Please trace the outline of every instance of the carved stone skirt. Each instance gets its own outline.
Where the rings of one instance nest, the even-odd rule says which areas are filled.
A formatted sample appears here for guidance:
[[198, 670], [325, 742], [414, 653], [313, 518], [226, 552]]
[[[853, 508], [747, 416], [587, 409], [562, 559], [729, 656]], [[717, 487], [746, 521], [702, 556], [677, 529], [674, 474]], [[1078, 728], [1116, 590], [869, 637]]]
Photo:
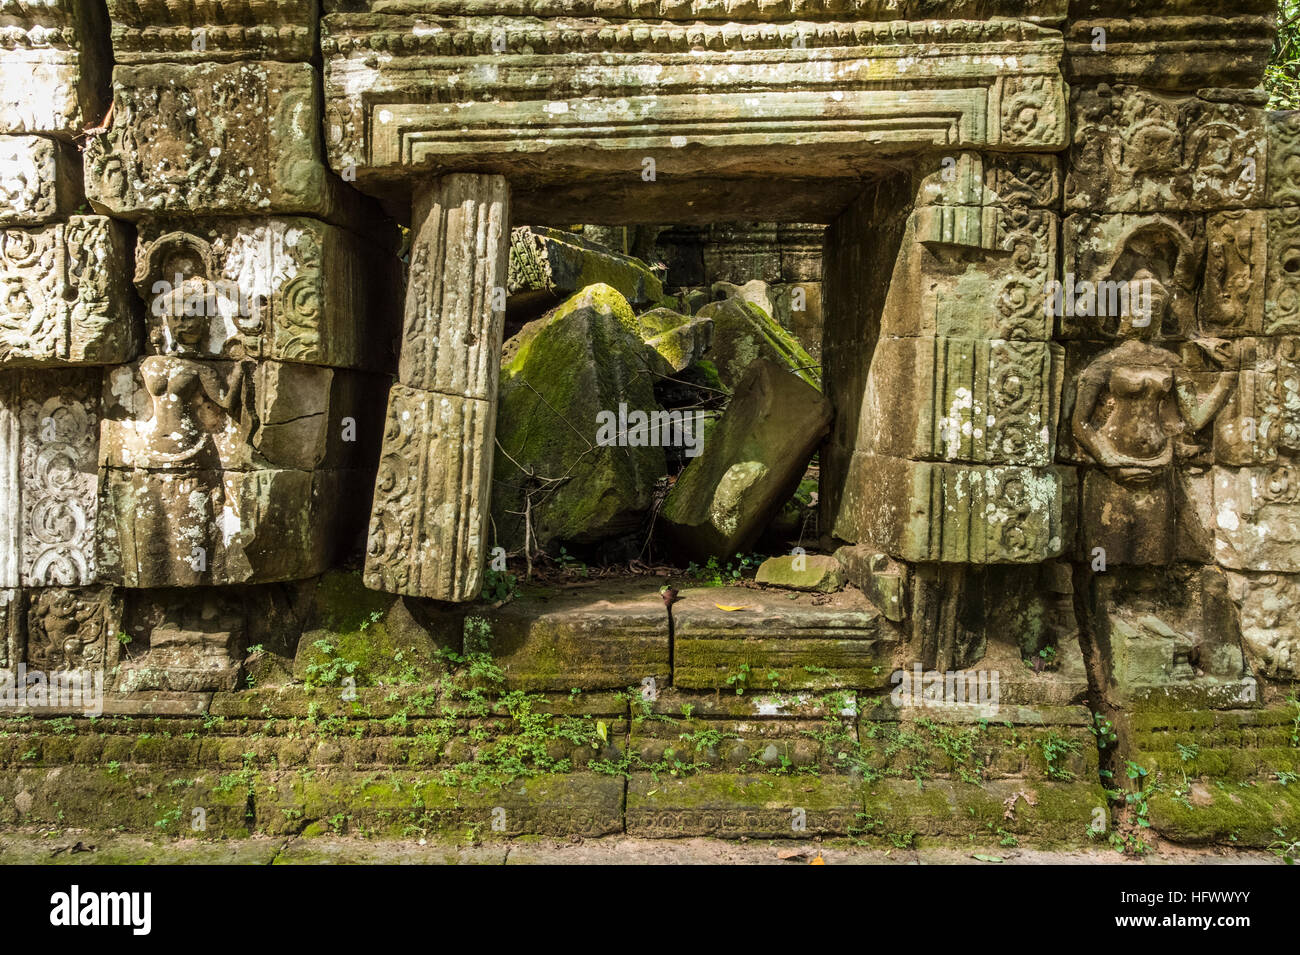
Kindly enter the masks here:
[[1107, 565], [1163, 565], [1173, 562], [1177, 548], [1177, 497], [1172, 466], [1156, 469], [1089, 469], [1085, 471], [1082, 488], [1081, 533], [1085, 560], [1093, 560], [1098, 556], [1096, 548], [1102, 548]]

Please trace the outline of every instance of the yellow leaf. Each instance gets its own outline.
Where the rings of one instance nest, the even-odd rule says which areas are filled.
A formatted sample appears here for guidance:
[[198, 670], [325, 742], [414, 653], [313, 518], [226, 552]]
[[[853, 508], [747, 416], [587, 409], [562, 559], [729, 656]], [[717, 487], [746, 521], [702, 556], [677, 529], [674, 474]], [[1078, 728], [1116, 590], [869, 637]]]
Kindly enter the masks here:
[[747, 605], [732, 606], [715, 603], [715, 607], [726, 612], [732, 612], [747, 609]]
[[819, 852], [819, 855], [809, 862], [810, 865], [825, 865], [826, 862]]
[[606, 723], [603, 721], [598, 721], [597, 726], [597, 733], [603, 741], [608, 742], [607, 727]]

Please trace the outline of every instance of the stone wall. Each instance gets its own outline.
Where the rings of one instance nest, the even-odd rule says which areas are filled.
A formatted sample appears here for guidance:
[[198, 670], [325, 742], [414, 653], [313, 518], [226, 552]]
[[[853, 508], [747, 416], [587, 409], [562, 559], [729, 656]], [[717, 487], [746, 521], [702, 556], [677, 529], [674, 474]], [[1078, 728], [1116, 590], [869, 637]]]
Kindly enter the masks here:
[[[323, 0], [297, 4], [56, 0], [0, 8], [0, 667], [102, 676], [114, 716], [148, 713], [166, 721], [165, 748], [37, 727], [32, 757], [7, 751], [6, 822], [44, 821], [55, 791], [113, 754], [157, 773], [200, 766], [227, 828], [270, 831], [343, 813], [365, 785], [344, 772], [326, 793], [279, 767], [424, 770], [485, 764], [458, 729], [417, 760], [404, 719], [449, 719], [468, 699], [494, 731], [528, 722], [501, 694], [526, 689], [560, 710], [566, 690], [607, 693], [557, 734], [581, 752], [529, 767], [541, 803], [507, 831], [772, 834], [785, 828], [796, 770], [818, 770], [817, 832], [921, 831], [925, 806], [877, 801], [870, 782], [936, 775], [899, 751], [948, 755], [938, 788], [981, 820], [1032, 785], [1045, 840], [1086, 819], [1120, 753], [1169, 768], [1169, 741], [1194, 723], [1217, 753], [1239, 732], [1274, 750], [1300, 668], [1300, 499], [1295, 470], [1300, 443], [1300, 117], [1268, 112], [1259, 85], [1277, 21], [1274, 2], [998, 0], [576, 0]], [[512, 225], [563, 226], [580, 220], [608, 229], [667, 222], [619, 251], [663, 258], [686, 299], [759, 278], [772, 313], [817, 357], [833, 420], [820, 452], [822, 549], [837, 552], [850, 583], [848, 615], [732, 617], [759, 604], [743, 593], [680, 608], [648, 578], [649, 607], [553, 620], [544, 602], [485, 600]], [[937, 734], [914, 700], [885, 709], [889, 673], [916, 665], [941, 672], [985, 666], [1016, 673], [1015, 717], [1042, 750], [1077, 755], [1070, 767], [1002, 756], [1007, 740]], [[447, 680], [483, 651], [502, 672], [488, 704], [458, 683], [406, 708], [375, 696], [338, 712], [365, 746], [288, 736], [239, 758], [284, 798], [256, 801], [224, 782], [244, 733], [278, 735], [261, 721], [188, 745], [212, 717], [317, 720], [321, 695]], [[728, 790], [731, 777], [772, 770], [785, 788], [774, 812]], [[1206, 775], [1283, 786], [1295, 765], [1204, 763]], [[1201, 839], [1237, 825], [1188, 817], [1186, 794], [1162, 809], [1171, 831]], [[702, 743], [670, 789], [655, 774], [685, 759], [671, 744], [670, 706]], [[346, 561], [370, 590], [340, 609], [323, 596]], [[769, 706], [729, 700], [752, 677], [799, 699]], [[637, 293], [654, 305], [661, 275], [623, 261]], [[429, 791], [453, 825], [478, 824], [453, 795]], [[1116, 745], [1091, 749], [1100, 719], [1117, 722]], [[855, 694], [852, 712], [839, 717], [824, 692]], [[1252, 838], [1267, 839], [1264, 809], [1251, 805]], [[376, 625], [401, 616], [401, 639]]]

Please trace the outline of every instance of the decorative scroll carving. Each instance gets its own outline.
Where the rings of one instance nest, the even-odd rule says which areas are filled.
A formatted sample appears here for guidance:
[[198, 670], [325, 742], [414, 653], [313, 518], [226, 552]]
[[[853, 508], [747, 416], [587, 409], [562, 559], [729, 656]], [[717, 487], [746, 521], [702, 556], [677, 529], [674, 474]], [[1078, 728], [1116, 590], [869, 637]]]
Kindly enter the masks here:
[[73, 216], [65, 223], [30, 229], [8, 228], [0, 237], [0, 363], [11, 365], [64, 364], [103, 364], [130, 360], [138, 349], [138, 331], [124, 274], [130, 257], [123, 227], [101, 216]]

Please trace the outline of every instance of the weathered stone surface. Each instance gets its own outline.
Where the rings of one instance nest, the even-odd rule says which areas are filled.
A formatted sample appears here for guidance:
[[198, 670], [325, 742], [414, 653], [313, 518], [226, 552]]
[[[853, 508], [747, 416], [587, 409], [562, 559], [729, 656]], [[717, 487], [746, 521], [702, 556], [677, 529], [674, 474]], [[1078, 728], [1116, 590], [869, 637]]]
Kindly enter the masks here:
[[16, 664], [25, 644], [25, 609], [22, 591], [16, 588], [0, 588], [0, 669], [12, 669]]
[[713, 323], [713, 341], [707, 356], [716, 366], [720, 380], [728, 389], [737, 390], [750, 367], [757, 360], [762, 359], [779, 364], [815, 388], [821, 389], [821, 378], [818, 364], [789, 332], [782, 328], [767, 311], [739, 297], [703, 306], [697, 313], [697, 318], [708, 319]]
[[660, 516], [674, 540], [690, 555], [729, 557], [748, 548], [796, 488], [811, 454], [828, 428], [832, 416], [829, 404], [815, 389], [773, 362], [758, 358], [737, 386], [726, 412], [710, 434], [702, 454], [687, 466], [670, 492]]
[[[1267, 210], [1267, 266], [1265, 274], [1263, 329], [1264, 334], [1294, 334], [1300, 331], [1300, 207], [1289, 206]], [[1257, 294], [1246, 294], [1246, 301], [1252, 305], [1257, 301]], [[1251, 272], [1251, 279], [1257, 278], [1257, 273]]]
[[51, 138], [36, 136], [0, 136], [0, 226], [39, 225], [72, 213], [81, 199], [81, 160], [72, 146]]
[[857, 446], [859, 450], [909, 458], [1043, 466], [1052, 462], [1063, 351], [1047, 343], [946, 338], [881, 339], [872, 359]]
[[290, 468], [303, 469], [368, 467], [377, 452], [381, 429], [378, 400], [385, 383], [377, 377], [339, 369], [273, 361], [197, 361], [177, 355], [150, 355], [132, 364], [115, 367], [105, 375], [101, 461], [107, 467], [157, 470]]
[[672, 608], [674, 624], [673, 685], [680, 688], [748, 693], [852, 687], [887, 687], [894, 653], [898, 646], [899, 634], [862, 595], [851, 591], [834, 595], [829, 602], [814, 604], [811, 595], [790, 600], [788, 595], [742, 588], [694, 588], [681, 591]]
[[438, 181], [419, 193], [413, 207], [413, 220], [420, 224], [412, 246], [399, 364], [399, 381], [405, 386], [492, 402], [495, 396], [504, 320], [503, 304], [508, 270], [509, 187], [499, 176], [452, 175]]
[[99, 122], [107, 105], [102, 98], [112, 60], [107, 41], [108, 25], [101, 5], [70, 0], [43, 0], [39, 3], [11, 4], [4, 9], [0, 59], [0, 134], [46, 134], [70, 141], [82, 133], [84, 127]]
[[130, 259], [128, 232], [119, 224], [101, 216], [73, 216], [66, 222], [41, 227], [7, 229], [0, 237], [0, 362], [6, 365], [106, 364], [129, 360], [137, 353], [139, 340], [138, 322], [126, 275]]
[[682, 372], [705, 356], [712, 344], [714, 331], [713, 321], [708, 318], [683, 316], [663, 306], [643, 313], [635, 318], [643, 339], [663, 360], [663, 366], [655, 370], [664, 374], [674, 374]]
[[521, 597], [498, 609], [478, 614], [490, 623], [490, 635], [485, 644], [476, 642], [466, 629], [466, 652], [490, 652], [495, 663], [502, 668], [507, 689], [566, 692], [575, 686], [585, 689], [625, 689], [651, 677], [656, 685], [667, 686], [672, 680], [667, 616], [662, 599], [652, 587], [633, 589], [607, 584], [597, 589], [551, 595], [544, 599]]
[[[397, 178], [405, 165], [441, 172], [469, 162], [511, 164], [530, 208], [525, 221], [565, 221], [532, 213], [570, 207], [579, 194], [597, 204], [645, 199], [659, 206], [674, 177], [787, 178], [792, 146], [818, 149], [818, 162], [800, 169], [804, 175], [829, 178], [855, 174], [870, 154], [938, 146], [1049, 150], [1064, 144], [1065, 114], [1058, 33], [1018, 20], [954, 21], [901, 28], [873, 9], [844, 9], [841, 23], [796, 22], [795, 11], [773, 18], [772, 11], [654, 3], [615, 13], [591, 7], [583, 15], [562, 4], [528, 10], [528, 17], [583, 16], [581, 24], [504, 16], [465, 19], [453, 29], [414, 31], [410, 13], [330, 11], [321, 26], [329, 116], [325, 134], [336, 169], [356, 162], [360, 181]], [[656, 158], [661, 168], [654, 182], [610, 189], [600, 178], [642, 173], [640, 157]], [[919, 78], [903, 107], [892, 87], [905, 72]], [[438, 102], [432, 92], [446, 90], [452, 76], [457, 80], [458, 102]], [[717, 207], [697, 191], [702, 200], [683, 213], [710, 216]], [[729, 68], [741, 50], [747, 58], [744, 72]], [[636, 89], [629, 93], [625, 77], [638, 69]], [[926, 52], [924, 72], [915, 66], [921, 48]], [[834, 62], [831, 73], [819, 78], [823, 62]]]
[[1215, 557], [1220, 565], [1234, 570], [1283, 573], [1300, 571], [1300, 483], [1293, 468], [1287, 464], [1273, 467], [1235, 468], [1215, 466], [1214, 473]]
[[390, 393], [382, 456], [372, 507], [365, 576], [368, 587], [456, 602], [474, 599], [480, 590], [484, 569], [495, 445], [498, 365], [500, 361], [508, 255], [509, 187], [500, 176], [453, 175], [426, 185], [416, 194], [413, 212], [417, 227], [412, 247], [397, 384]]
[[303, 0], [290, 4], [264, 0], [252, 0], [236, 5], [215, 5], [203, 0], [110, 0], [107, 5], [111, 23], [113, 52], [116, 63], [184, 62], [226, 62], [239, 59], [309, 61], [312, 57], [320, 0]]
[[98, 512], [97, 458], [99, 434], [99, 375], [92, 370], [71, 370], [7, 373], [0, 378], [0, 554], [0, 584], [6, 587], [58, 585], [76, 587], [97, 581], [94, 541]]
[[122, 629], [122, 596], [109, 587], [68, 588], [52, 587], [27, 590], [25, 662], [29, 670], [51, 673], [64, 670], [112, 670], [117, 664], [121, 647], [118, 636]]
[[479, 596], [488, 528], [490, 457], [495, 427], [494, 409], [489, 401], [418, 390], [395, 384], [391, 390], [369, 528], [365, 576], [367, 587], [412, 595], [442, 594], [438, 599], [467, 600]]
[[1055, 213], [1018, 206], [1008, 208], [919, 206], [908, 221], [879, 323], [882, 337], [930, 336], [1042, 341], [1051, 337], [1051, 321], [1046, 305], [1048, 282], [1056, 278], [1059, 223]]
[[1240, 630], [1250, 662], [1264, 675], [1284, 679], [1293, 679], [1300, 674], [1300, 576], [1276, 573], [1242, 573], [1227, 572], [1229, 592], [1240, 613]]
[[1275, 463], [1281, 456], [1289, 458], [1300, 451], [1300, 338], [1239, 339], [1235, 342], [1234, 355], [1238, 368], [1237, 383], [1222, 413], [1216, 417], [1214, 431], [1214, 456], [1217, 463], [1237, 466]]
[[613, 252], [575, 233], [540, 227], [521, 227], [512, 230], [510, 238], [509, 289], [511, 311], [534, 314], [592, 285], [603, 284], [614, 288], [633, 305], [642, 306], [660, 301], [663, 296], [661, 280], [640, 260]]
[[125, 628], [132, 641], [126, 645], [115, 692], [130, 693], [146, 690], [185, 692], [227, 691], [236, 689], [245, 640], [244, 601], [237, 593], [206, 588], [197, 592], [171, 591], [132, 593]]
[[826, 555], [796, 555], [768, 558], [759, 567], [755, 579], [756, 583], [796, 590], [803, 590], [830, 593], [841, 589], [845, 581], [840, 564], [833, 557]]
[[967, 206], [1024, 206], [1036, 208], [1053, 208], [1060, 198], [1061, 178], [1060, 160], [1053, 155], [950, 152], [936, 157], [938, 168], [931, 171], [931, 163], [923, 163], [917, 171], [914, 186], [917, 204], [958, 207]]
[[1300, 203], [1300, 115], [1293, 111], [1279, 111], [1266, 114], [1267, 147], [1266, 206], [1294, 206]]
[[840, 563], [847, 582], [860, 589], [888, 620], [899, 622], [903, 621], [906, 611], [906, 567], [890, 559], [887, 555], [860, 545], [847, 545], [836, 550], [834, 557]]
[[1263, 110], [1237, 103], [1214, 102], [1198, 97], [1172, 95], [1125, 85], [1080, 88], [1072, 93], [1073, 139], [1065, 191], [1067, 209], [1093, 212], [1146, 212], [1172, 210], [1197, 211], [1260, 205], [1265, 185], [1266, 135]]
[[101, 577], [127, 587], [161, 587], [215, 585], [301, 579], [323, 572], [335, 557], [339, 540], [348, 540], [348, 527], [357, 523], [356, 509], [349, 503], [358, 492], [358, 473], [344, 471], [259, 470], [242, 472], [211, 470], [154, 471], [109, 469], [102, 474], [103, 490], [98, 549]]
[[168, 215], [302, 213], [344, 223], [360, 209], [360, 199], [324, 167], [315, 131], [319, 120], [314, 68], [310, 64], [266, 62], [224, 64], [116, 66], [113, 72], [113, 121], [108, 131], [91, 139], [85, 154], [85, 189], [94, 208], [122, 218]]
[[1071, 511], [1065, 502], [1073, 500], [1073, 473], [1071, 469], [952, 465], [872, 455], [855, 452], [834, 533], [843, 540], [866, 543], [900, 560], [966, 563], [1031, 563], [1060, 556], [1073, 534]]
[[[666, 471], [664, 445], [683, 438], [665, 424], [669, 420], [654, 397], [651, 358], [656, 355], [641, 341], [640, 328], [626, 300], [610, 286], [598, 285], [588, 288], [545, 317], [529, 324], [505, 346], [496, 429], [503, 453], [497, 458], [493, 492], [493, 516], [498, 541], [511, 550], [524, 545], [525, 510], [535, 544], [544, 547], [552, 541], [591, 542], [637, 528], [650, 505], [655, 483]], [[635, 413], [646, 416], [643, 425], [632, 420]]]
[[627, 834], [650, 838], [716, 837], [721, 838], [801, 838], [844, 835], [858, 823], [859, 785], [846, 776], [823, 776], [812, 792], [795, 778], [772, 777], [767, 775], [699, 774], [686, 779], [657, 779], [648, 774], [633, 777], [628, 783]]
[[[1150, 307], [1161, 312], [1151, 317], [1150, 331], [1153, 335], [1178, 338], [1196, 333], [1196, 291], [1205, 245], [1200, 218], [1181, 214], [1153, 215], [1122, 214], [1097, 216], [1073, 215], [1064, 222], [1064, 258], [1060, 304], [1052, 302], [1060, 337], [1099, 340], [1111, 339], [1130, 329], [1139, 310], [1133, 304], [1134, 281], [1140, 300], [1151, 289]], [[1130, 292], [1127, 304], [1123, 298], [1124, 291]], [[1098, 283], [1113, 283], [1101, 290]]]
[[1067, 77], [1070, 83], [1083, 87], [1095, 84], [1133, 83], [1144, 87], [1191, 91], [1211, 87], [1241, 88], [1205, 91], [1241, 93], [1257, 83], [1268, 60], [1272, 46], [1268, 17], [1259, 15], [1263, 7], [1163, 3], [1159, 5], [1093, 4], [1071, 21], [1066, 31]]
[[332, 366], [390, 370], [393, 338], [397, 335], [396, 289], [401, 288], [397, 262], [378, 244], [347, 230], [302, 217], [187, 220], [147, 220], [139, 224], [134, 281], [152, 323], [181, 307], [193, 319], [206, 318], [205, 327], [193, 343], [197, 355], [216, 358], [265, 358]]

